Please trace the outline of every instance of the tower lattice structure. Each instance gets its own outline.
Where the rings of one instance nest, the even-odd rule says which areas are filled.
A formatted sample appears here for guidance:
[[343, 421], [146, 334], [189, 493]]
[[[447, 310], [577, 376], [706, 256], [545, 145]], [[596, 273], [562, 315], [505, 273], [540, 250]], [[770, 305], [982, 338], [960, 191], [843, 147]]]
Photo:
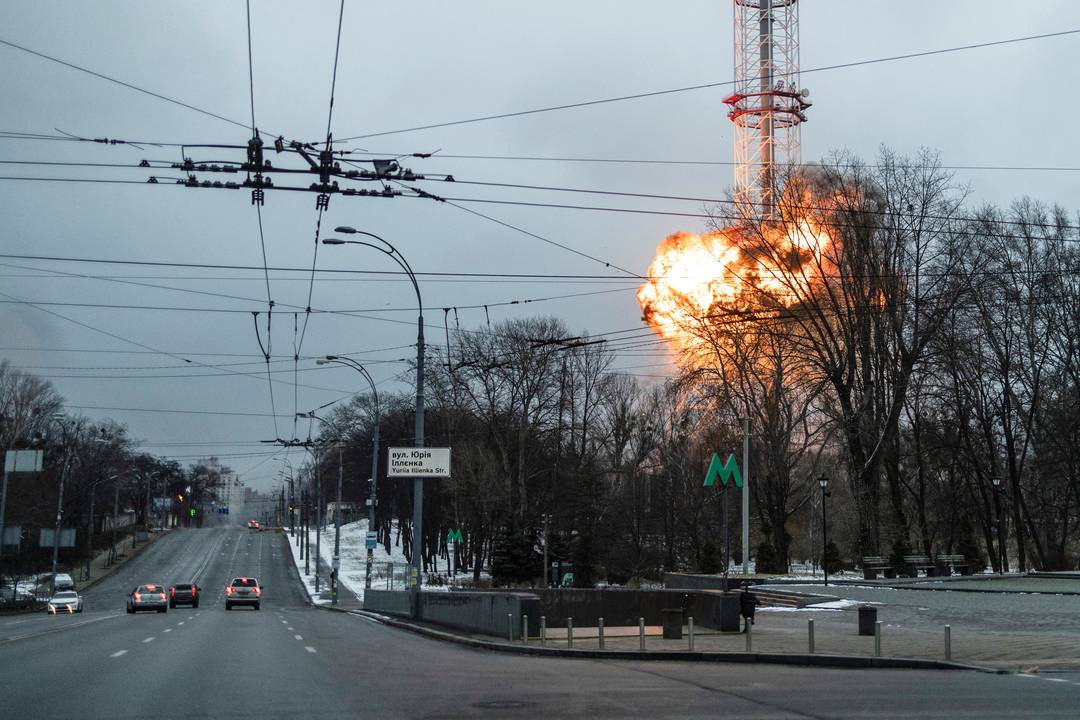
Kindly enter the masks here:
[[730, 106], [729, 117], [734, 125], [734, 193], [738, 211], [746, 217], [775, 215], [777, 188], [777, 169], [801, 163], [800, 124], [806, 120], [808, 91], [801, 88], [799, 66], [798, 0], [733, 0], [735, 28], [734, 59], [735, 77], [733, 94], [723, 101]]

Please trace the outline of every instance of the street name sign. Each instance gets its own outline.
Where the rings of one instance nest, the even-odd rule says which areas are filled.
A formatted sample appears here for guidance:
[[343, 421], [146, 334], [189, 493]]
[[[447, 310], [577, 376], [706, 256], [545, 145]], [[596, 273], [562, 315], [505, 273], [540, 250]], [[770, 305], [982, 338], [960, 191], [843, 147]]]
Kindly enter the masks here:
[[377, 546], [377, 531], [368, 531], [365, 538], [366, 544], [366, 549], [371, 550], [375, 549]]
[[450, 477], [450, 448], [414, 448], [410, 447], [398, 448], [390, 447], [388, 451], [388, 477], [427, 477], [446, 478]]

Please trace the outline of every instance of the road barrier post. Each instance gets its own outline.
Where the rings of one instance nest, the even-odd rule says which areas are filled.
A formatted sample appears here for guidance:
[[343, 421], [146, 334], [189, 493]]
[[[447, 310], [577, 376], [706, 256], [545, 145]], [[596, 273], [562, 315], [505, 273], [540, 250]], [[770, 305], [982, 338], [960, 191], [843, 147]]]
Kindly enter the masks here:
[[746, 629], [745, 648], [746, 652], [752, 652], [752, 625], [748, 617], [746, 620]]
[[546, 616], [541, 616], [540, 621], [540, 643], [542, 647], [546, 646]]
[[598, 620], [599, 649], [604, 650], [604, 621], [603, 617], [599, 617]]
[[952, 661], [951, 644], [951, 626], [947, 623], [944, 627], [945, 649], [945, 661]]
[[882, 626], [881, 621], [876, 621], [874, 630], [875, 632], [875, 657], [881, 657], [881, 630]]
[[567, 617], [567, 647], [572, 649], [573, 645], [573, 622], [572, 617]]
[[521, 641], [527, 644], [528, 640], [528, 614], [523, 614], [522, 618], [522, 622]]
[[815, 636], [814, 632], [815, 628], [813, 619], [808, 619], [808, 651], [811, 655], [815, 653]]
[[690, 615], [688, 618], [688, 647], [689, 651], [694, 651], [694, 618]]
[[513, 643], [513, 631], [514, 627], [513, 614], [508, 612], [508, 641]]
[[643, 617], [639, 617], [639, 650], [644, 652], [646, 648], [645, 643], [645, 621]]

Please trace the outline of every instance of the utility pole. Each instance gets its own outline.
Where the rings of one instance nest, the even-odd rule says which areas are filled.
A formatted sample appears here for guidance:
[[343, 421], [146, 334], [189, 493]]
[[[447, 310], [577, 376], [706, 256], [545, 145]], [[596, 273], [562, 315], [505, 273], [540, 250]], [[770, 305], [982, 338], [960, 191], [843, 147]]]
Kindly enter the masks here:
[[742, 475], [743, 481], [742, 498], [742, 573], [744, 577], [749, 574], [748, 568], [750, 548], [749, 543], [749, 508], [750, 478], [750, 418], [745, 416], [742, 420], [743, 438], [743, 452]]
[[68, 435], [65, 431], [61, 420], [63, 444], [63, 458], [59, 486], [55, 528], [51, 569], [52, 577], [52, 593], [55, 594], [56, 588], [56, 578], [62, 521], [63, 500], [66, 477], [69, 469], [71, 453], [68, 448]]
[[320, 567], [321, 529], [321, 486], [320, 465], [319, 452], [313, 452], [315, 459], [315, 521], [316, 527], [315, 592], [318, 593], [320, 589]]

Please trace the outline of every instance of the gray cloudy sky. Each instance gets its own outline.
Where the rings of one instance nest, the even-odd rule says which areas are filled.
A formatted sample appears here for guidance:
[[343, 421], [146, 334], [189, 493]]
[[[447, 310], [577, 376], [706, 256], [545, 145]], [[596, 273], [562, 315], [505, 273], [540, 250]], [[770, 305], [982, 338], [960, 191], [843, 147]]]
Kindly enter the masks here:
[[[150, 451], [188, 461], [214, 452], [254, 485], [268, 487], [282, 463], [257, 441], [275, 436], [269, 393], [250, 312], [266, 310], [263, 271], [18, 259], [11, 255], [261, 267], [262, 254], [250, 192], [158, 186], [2, 180], [0, 184], [0, 328], [0, 357], [53, 381], [72, 407], [92, 418], [115, 418]], [[732, 8], [730, 2], [455, 2], [345, 3], [332, 130], [339, 137], [732, 79]], [[881, 143], [907, 154], [929, 146], [953, 166], [1079, 166], [1073, 126], [1079, 34], [804, 75], [814, 105], [803, 129], [804, 161], [844, 147], [870, 160]], [[360, 140], [338, 146], [388, 154], [440, 151], [444, 154], [713, 161], [720, 164], [631, 164], [437, 158], [404, 162], [418, 173], [451, 173], [458, 179], [720, 199], [731, 182], [731, 129], [722, 100], [730, 88], [718, 88]], [[421, 278], [430, 342], [441, 343], [442, 309], [605, 291], [601, 294], [490, 308], [491, 320], [542, 313], [562, 317], [571, 330], [603, 333], [640, 327], [634, 282], [618, 271], [448, 205], [421, 199], [334, 198], [323, 220], [323, 234], [344, 223], [382, 235], [399, 248], [417, 272], [470, 272], [610, 276], [602, 281]], [[0, 38], [246, 124], [251, 121], [244, 1], [192, 2], [6, 0]], [[312, 314], [293, 387], [293, 306], [307, 305], [306, 272], [272, 272], [271, 295], [278, 304], [271, 337], [279, 436], [293, 436], [292, 415], [364, 388], [355, 372], [313, 365], [318, 355], [356, 353], [385, 391], [408, 390], [399, 378], [415, 337], [412, 288], [398, 277], [317, 275], [312, 308], [364, 310], [363, 317]], [[1080, 2], [805, 0], [801, 4], [802, 69], [1080, 28]], [[246, 143], [250, 131], [0, 44], [0, 130], [176, 143]], [[264, 134], [315, 142], [325, 137], [339, 2], [251, 2], [255, 120]], [[695, 218], [470, 203], [477, 211], [634, 272], [643, 273], [658, 243], [671, 231], [703, 229]], [[312, 193], [268, 192], [263, 214], [268, 263], [283, 268], [311, 267], [316, 215]], [[1005, 204], [1024, 194], [1075, 210], [1079, 171], [963, 169], [956, 177], [971, 188], [972, 202]], [[0, 161], [124, 163], [180, 159], [180, 148], [0, 139]], [[451, 196], [698, 213], [702, 203], [427, 183], [430, 192]], [[0, 176], [133, 180], [180, 177], [175, 170], [4, 164]], [[394, 270], [386, 258], [360, 247], [320, 247], [319, 269]], [[671, 370], [659, 344], [620, 352], [616, 365], [649, 380]], [[241, 161], [239, 150], [189, 150], [195, 161]], [[471, 329], [487, 322], [483, 308], [458, 310], [458, 322]], [[135, 309], [17, 304], [11, 301], [139, 306]]]

